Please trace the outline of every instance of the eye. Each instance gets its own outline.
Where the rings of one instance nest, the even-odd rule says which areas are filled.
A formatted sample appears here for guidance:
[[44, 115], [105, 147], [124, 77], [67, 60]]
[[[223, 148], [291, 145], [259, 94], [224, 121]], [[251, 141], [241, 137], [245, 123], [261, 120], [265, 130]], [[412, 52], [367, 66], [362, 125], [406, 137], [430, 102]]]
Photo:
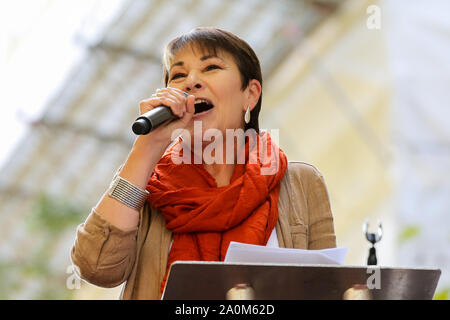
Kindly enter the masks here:
[[173, 75], [170, 80], [174, 80], [181, 77], [185, 76], [185, 75], [181, 73], [176, 73], [178, 74]]
[[205, 71], [208, 71], [216, 69], [222, 69], [217, 65], [211, 64], [213, 65], [208, 65], [205, 69]]

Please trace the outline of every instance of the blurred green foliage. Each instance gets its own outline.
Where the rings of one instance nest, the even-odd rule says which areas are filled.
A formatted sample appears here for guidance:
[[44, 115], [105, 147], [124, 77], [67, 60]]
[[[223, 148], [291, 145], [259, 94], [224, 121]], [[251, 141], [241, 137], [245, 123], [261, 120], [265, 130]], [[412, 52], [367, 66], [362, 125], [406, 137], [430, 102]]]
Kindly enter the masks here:
[[46, 231], [53, 234], [57, 234], [79, 223], [82, 216], [86, 211], [81, 209], [78, 205], [66, 199], [59, 198], [50, 196], [45, 194], [41, 194], [35, 204], [28, 220], [30, 230], [39, 232]]
[[[26, 221], [25, 225], [28, 236], [33, 240], [30, 247], [26, 248], [26, 252], [17, 252], [8, 263], [0, 263], [0, 299], [12, 299], [23, 296], [29, 299], [71, 299], [73, 292], [65, 287], [68, 275], [66, 271], [67, 265], [59, 265], [52, 262], [56, 255], [61, 256], [61, 252], [57, 251], [67, 232], [75, 234], [75, 227], [82, 222], [88, 212], [85, 207], [63, 197], [53, 196], [46, 194], [41, 194], [37, 199], [31, 209], [26, 215]], [[70, 248], [67, 248], [66, 256], [68, 261]]]
[[435, 297], [434, 295], [433, 300], [449, 300], [450, 294], [450, 288], [447, 288], [435, 293]]
[[401, 244], [402, 244], [420, 235], [421, 229], [419, 225], [408, 225], [410, 226], [406, 226], [400, 233], [398, 238], [398, 242]]

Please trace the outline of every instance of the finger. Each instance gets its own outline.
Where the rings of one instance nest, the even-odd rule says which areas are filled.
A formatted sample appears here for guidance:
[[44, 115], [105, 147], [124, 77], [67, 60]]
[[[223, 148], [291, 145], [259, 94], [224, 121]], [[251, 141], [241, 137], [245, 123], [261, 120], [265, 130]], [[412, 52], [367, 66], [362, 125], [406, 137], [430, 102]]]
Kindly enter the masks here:
[[169, 96], [181, 101], [183, 101], [187, 98], [183, 95], [182, 95], [179, 93], [171, 91], [162, 90], [158, 90], [155, 94], [157, 96]]
[[161, 99], [165, 98], [173, 100], [174, 102], [178, 102], [174, 99], [172, 99], [169, 97], [164, 96], [158, 97], [156, 95], [152, 95], [152, 97], [148, 99], [145, 99], [139, 102], [139, 105], [140, 109], [145, 109], [145, 110], [149, 109], [150, 110], [160, 105], [161, 105]]
[[179, 104], [178, 108], [180, 108], [184, 113], [186, 110], [186, 98], [179, 96], [179, 95], [168, 92], [163, 92], [161, 91], [156, 93], [156, 97], [161, 97], [159, 98], [166, 97], [175, 100]]
[[174, 115], [181, 117], [183, 114], [183, 110], [179, 107], [179, 102], [169, 97], [155, 97], [150, 99], [149, 103], [147, 106], [143, 106], [141, 113], [144, 113], [154, 108], [162, 105], [167, 107], [171, 110]]
[[194, 104], [195, 102], [195, 98], [193, 95], [189, 95], [186, 99], [186, 111], [181, 119], [185, 126], [186, 125], [191, 121], [193, 116], [194, 116], [195, 110]]
[[191, 95], [190, 94], [187, 98], [186, 107], [187, 112], [193, 115], [195, 112], [195, 96]]
[[181, 120], [186, 126], [192, 118], [195, 112], [195, 108], [194, 105], [195, 101], [195, 97], [193, 95], [189, 95], [187, 99], [186, 107], [186, 111], [184, 115], [181, 119]]
[[185, 104], [186, 102], [186, 95], [180, 92], [170, 89], [168, 90], [157, 90], [156, 94], [157, 96], [162, 95], [167, 95], [177, 99], [178, 100], [182, 103]]
[[189, 94], [184, 91], [180, 89], [172, 87], [165, 87], [167, 88], [157, 89], [157, 92], [171, 92], [172, 94], [176, 94], [178, 96], [182, 98], [187, 98], [188, 95]]
[[178, 88], [170, 87], [166, 87], [169, 88], [180, 94], [184, 97], [186, 98], [190, 95], [188, 93]]
[[150, 110], [155, 107], [153, 105], [154, 101], [153, 96], [152, 98], [146, 99], [143, 100], [139, 102], [139, 107], [141, 114], [145, 112], [142, 111], [146, 110]]
[[155, 91], [165, 91], [163, 90], [173, 91], [184, 95], [185, 93], [186, 92], [180, 89], [175, 87], [173, 87], [167, 86], [169, 87], [159, 88]]
[[164, 97], [159, 97], [158, 98], [162, 103], [164, 105], [170, 108], [175, 115], [179, 117], [182, 117], [184, 113], [183, 106], [177, 101], [169, 97]]

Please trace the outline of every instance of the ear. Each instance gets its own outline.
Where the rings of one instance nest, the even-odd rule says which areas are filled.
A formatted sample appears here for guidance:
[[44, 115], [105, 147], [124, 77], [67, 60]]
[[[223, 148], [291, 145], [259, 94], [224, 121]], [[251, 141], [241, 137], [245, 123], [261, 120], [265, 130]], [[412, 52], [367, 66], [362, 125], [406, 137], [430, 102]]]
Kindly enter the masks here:
[[255, 79], [251, 79], [249, 82], [247, 89], [248, 92], [247, 97], [247, 103], [244, 107], [245, 112], [248, 105], [252, 111], [255, 106], [256, 106], [261, 95], [261, 91], [262, 91], [261, 85], [259, 81]]

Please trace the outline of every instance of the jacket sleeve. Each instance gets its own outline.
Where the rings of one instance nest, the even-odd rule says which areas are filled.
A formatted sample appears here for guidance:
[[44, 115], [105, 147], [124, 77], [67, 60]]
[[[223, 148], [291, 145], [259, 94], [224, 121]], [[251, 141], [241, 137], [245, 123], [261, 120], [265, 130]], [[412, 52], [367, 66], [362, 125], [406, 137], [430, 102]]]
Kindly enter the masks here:
[[124, 231], [114, 226], [93, 210], [92, 211], [86, 221], [77, 227], [76, 238], [71, 251], [71, 260], [79, 277], [97, 286], [110, 288], [115, 287], [126, 281], [130, 274], [134, 264], [136, 253], [136, 238], [138, 228], [128, 231]]
[[336, 239], [334, 227], [334, 221], [331, 208], [328, 191], [323, 176], [316, 168], [312, 167], [313, 169], [310, 179], [308, 197], [307, 197], [309, 216], [309, 232], [308, 249], [315, 249], [336, 248]]

